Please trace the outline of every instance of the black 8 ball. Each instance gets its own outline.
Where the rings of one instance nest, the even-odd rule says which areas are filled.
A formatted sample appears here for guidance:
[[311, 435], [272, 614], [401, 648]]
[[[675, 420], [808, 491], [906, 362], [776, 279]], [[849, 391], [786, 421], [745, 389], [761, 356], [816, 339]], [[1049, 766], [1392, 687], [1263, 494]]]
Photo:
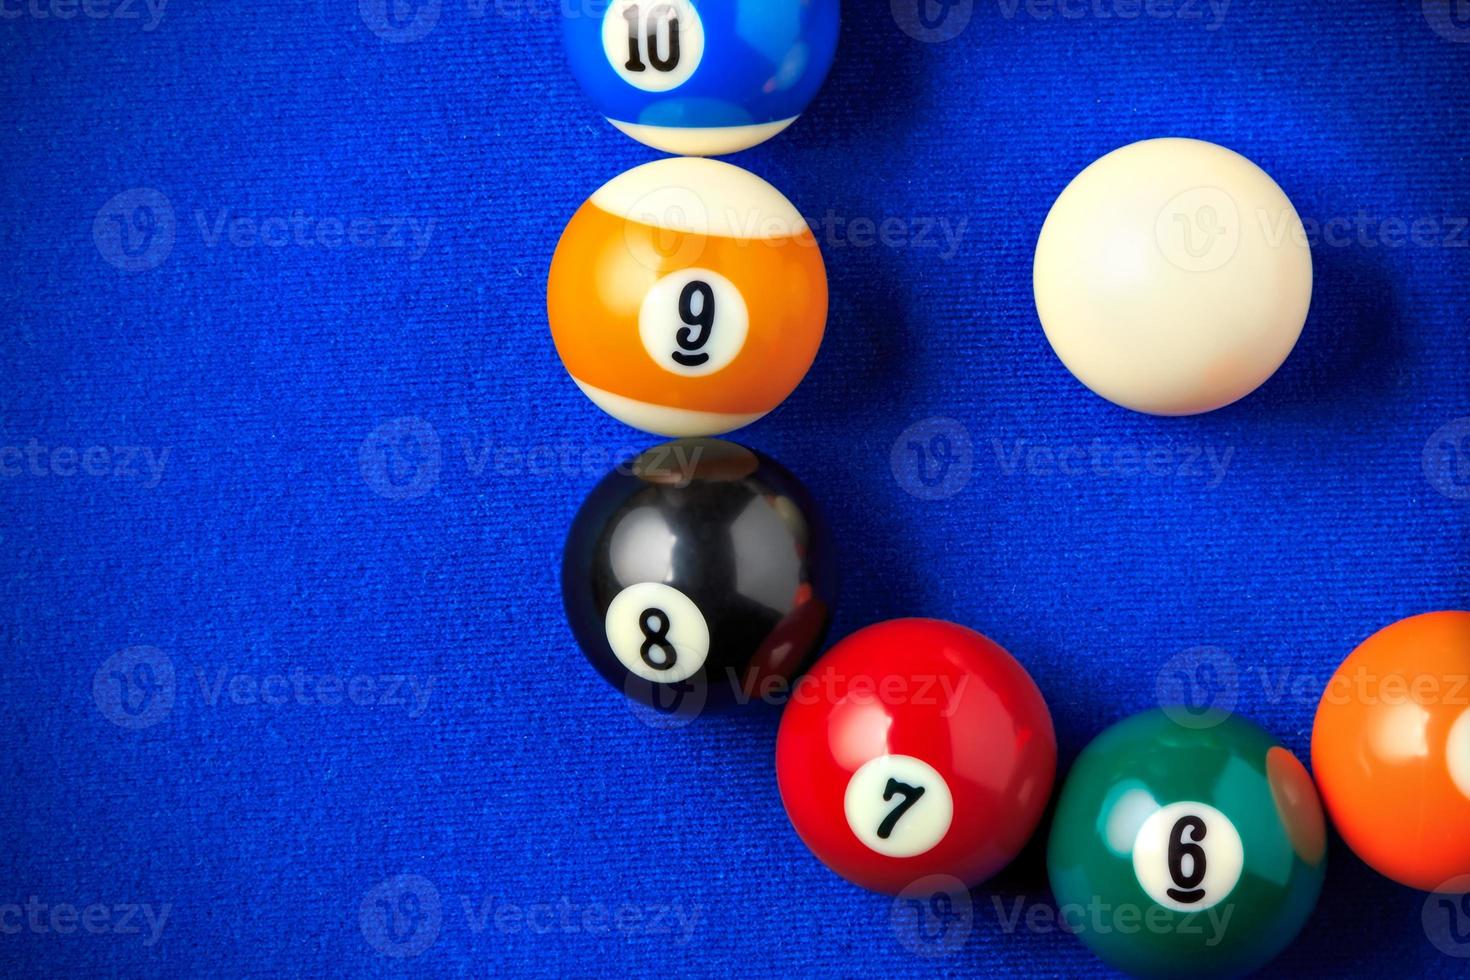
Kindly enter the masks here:
[[760, 453], [717, 439], [681, 439], [655, 447], [614, 469], [593, 489], [574, 519], [565, 546], [562, 570], [563, 599], [570, 626], [585, 656], [604, 678], [628, 696], [664, 712], [697, 711], [779, 698], [817, 652], [829, 623], [836, 593], [835, 568], [827, 530], [807, 490], [784, 467]]

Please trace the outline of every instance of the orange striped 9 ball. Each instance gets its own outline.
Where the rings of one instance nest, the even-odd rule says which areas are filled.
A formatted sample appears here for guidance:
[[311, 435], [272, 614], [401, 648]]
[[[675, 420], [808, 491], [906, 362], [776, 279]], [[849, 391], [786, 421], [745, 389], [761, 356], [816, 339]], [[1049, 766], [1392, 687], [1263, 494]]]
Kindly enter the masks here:
[[825, 268], [813, 234], [795, 206], [769, 183], [733, 165], [702, 158], [670, 158], [635, 167], [602, 186], [572, 217], [557, 247], [548, 276], [548, 317], [554, 342], [567, 371], [585, 394], [604, 411], [633, 427], [661, 435], [698, 436], [719, 434], [750, 424], [774, 409], [795, 389], [813, 362], [824, 332], [828, 299]]

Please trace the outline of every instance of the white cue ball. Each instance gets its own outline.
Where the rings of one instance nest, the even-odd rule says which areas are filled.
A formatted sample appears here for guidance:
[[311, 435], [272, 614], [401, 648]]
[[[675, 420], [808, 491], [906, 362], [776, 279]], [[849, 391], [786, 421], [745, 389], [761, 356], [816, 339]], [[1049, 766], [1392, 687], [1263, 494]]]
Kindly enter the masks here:
[[1091, 390], [1114, 403], [1140, 412], [1173, 416], [1207, 412], [1232, 403], [1259, 387], [1284, 362], [1300, 335], [1310, 303], [1313, 276], [1310, 249], [1302, 223], [1290, 200], [1272, 178], [1248, 159], [1226, 148], [1200, 140], [1169, 138], [1138, 142], [1108, 153], [1081, 172], [1059, 196], [1042, 227], [1035, 251], [1033, 278], [1036, 306], [1049, 343], [1068, 369]]

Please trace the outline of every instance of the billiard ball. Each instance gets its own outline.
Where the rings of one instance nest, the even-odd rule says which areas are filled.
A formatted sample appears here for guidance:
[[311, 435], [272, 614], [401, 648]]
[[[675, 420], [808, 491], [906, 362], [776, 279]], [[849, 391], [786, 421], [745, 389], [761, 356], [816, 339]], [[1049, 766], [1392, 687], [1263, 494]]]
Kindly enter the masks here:
[[822, 258], [811, 231], [795, 207], [769, 183], [730, 164], [699, 158], [660, 159], [628, 171], [603, 185], [573, 216], [557, 246], [548, 275], [548, 316], [556, 349], [573, 380], [603, 410], [633, 427], [668, 436], [715, 435], [749, 424], [769, 412], [790, 394], [810, 367], [823, 335], [827, 311], [827, 282]]
[[927, 877], [941, 875], [971, 887], [993, 875], [1015, 857], [1035, 829], [1051, 792], [1057, 749], [1049, 709], [1027, 670], [999, 645], [967, 627], [930, 619], [900, 619], [869, 626], [838, 642], [793, 688], [777, 734], [776, 768], [781, 799], [796, 833], [822, 862], [847, 880], [880, 893], [897, 894]]
[[835, 564], [826, 527], [810, 494], [794, 476], [770, 457], [730, 443], [711, 439], [683, 439], [655, 447], [616, 468], [596, 485], [576, 514], [565, 543], [561, 579], [565, 609], [574, 637], [588, 660], [605, 679], [631, 698], [664, 712], [686, 714], [772, 700], [805, 667], [823, 640], [836, 596]]
[[563, 18], [563, 41], [573, 74], [601, 114], [614, 126], [641, 143], [675, 154], [701, 156], [728, 154], [760, 143], [787, 128], [813, 99], [833, 62], [839, 27], [839, 0], [611, 0], [600, 15]]
[[1250, 972], [1270, 960], [1298, 934], [1314, 909], [1325, 872], [1326, 825], [1312, 780], [1296, 757], [1260, 727], [1233, 714], [1208, 727], [1186, 727], [1158, 708], [1129, 717], [1101, 733], [1082, 751], [1063, 785], [1048, 842], [1048, 872], [1060, 916], [1105, 962], [1137, 976], [1227, 976]]
[[1319, 703], [1312, 736], [1312, 761], [1328, 812], [1348, 847], [1378, 872], [1400, 883], [1425, 891], [1470, 892], [1470, 612], [1444, 611], [1410, 617], [1380, 630], [1357, 647], [1335, 672]]
[[1153, 139], [1121, 147], [1090, 164], [1061, 192], [1044, 223], [1034, 252], [1033, 281], [1036, 306], [1046, 336], [1061, 361], [1085, 386], [1116, 404], [1145, 413], [1172, 416], [1212, 411], [1244, 397], [1265, 382], [1288, 357], [1304, 326], [1312, 290], [1312, 261], [1304, 227], [1290, 200], [1268, 174], [1245, 157], [1220, 146], [1192, 139]]

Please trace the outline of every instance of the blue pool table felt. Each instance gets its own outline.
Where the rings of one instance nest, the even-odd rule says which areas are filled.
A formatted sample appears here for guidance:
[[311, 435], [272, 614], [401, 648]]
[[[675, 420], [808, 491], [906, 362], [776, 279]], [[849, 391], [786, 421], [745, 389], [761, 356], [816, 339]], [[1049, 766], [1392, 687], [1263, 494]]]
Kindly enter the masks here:
[[[907, 909], [847, 885], [813, 859], [786, 823], [773, 777], [774, 709], [659, 729], [626, 705], [580, 657], [562, 617], [556, 571], [569, 517], [608, 464], [653, 441], [600, 414], [563, 374], [544, 323], [545, 271], [565, 220], [603, 180], [655, 156], [597, 118], [565, 67], [553, 0], [261, 0], [251, 4], [4, 0], [0, 22], [0, 303], [0, 705], [0, 971], [7, 975], [726, 975], [763, 970], [831, 976], [1109, 975], [1076, 938], [1049, 927], [1043, 849], [1037, 845], [974, 896], [953, 951], [905, 928]], [[848, 2], [834, 71], [807, 114], [774, 141], [730, 158], [780, 187], [816, 227], [831, 278], [829, 332], [811, 373], [784, 406], [736, 437], [786, 463], [826, 506], [845, 573], [833, 638], [889, 616], [928, 615], [970, 624], [1005, 645], [1030, 669], [1054, 711], [1063, 767], [1112, 720], [1157, 704], [1184, 672], [1306, 756], [1317, 695], [1338, 661], [1375, 629], [1415, 611], [1470, 606], [1470, 164], [1470, 19], [1414, 2], [956, 2], [933, 16], [970, 19], [952, 40], [915, 40], [912, 0]], [[1245, 401], [1201, 417], [1162, 420], [1114, 408], [1075, 382], [1045, 344], [1030, 293], [1031, 250], [1049, 205], [1080, 168], [1117, 145], [1164, 134], [1212, 139], [1248, 155], [1275, 177], [1314, 228], [1315, 296], [1301, 343], [1279, 373]], [[1336, 840], [1316, 917], [1268, 974], [1463, 975], [1464, 965], [1432, 942], [1424, 897], [1374, 876]], [[960, 471], [937, 499], [913, 471], [904, 430], [949, 435]], [[151, 702], [120, 700], [115, 675], [153, 684]]]

